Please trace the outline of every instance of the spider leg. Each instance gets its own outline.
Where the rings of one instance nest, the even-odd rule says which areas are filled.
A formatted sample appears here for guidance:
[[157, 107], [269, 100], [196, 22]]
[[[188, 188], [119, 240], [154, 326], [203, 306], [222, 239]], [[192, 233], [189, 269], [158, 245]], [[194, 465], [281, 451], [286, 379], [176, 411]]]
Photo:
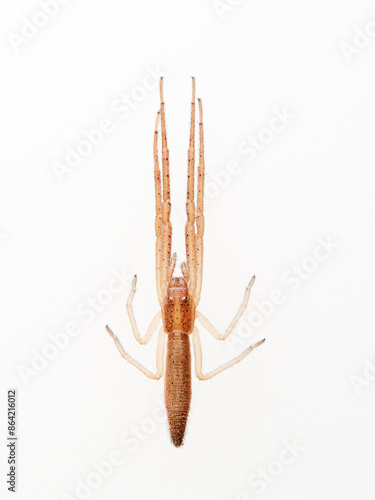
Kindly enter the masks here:
[[192, 77], [192, 93], [191, 112], [190, 139], [188, 153], [188, 173], [187, 196], [186, 208], [187, 216], [187, 221], [185, 227], [185, 238], [186, 248], [187, 264], [189, 276], [189, 291], [194, 297], [195, 293], [197, 280], [196, 240], [195, 229], [195, 213], [194, 190], [194, 186], [195, 178], [194, 174], [195, 166], [195, 79]]
[[224, 334], [219, 333], [209, 320], [201, 313], [197, 311], [197, 317], [201, 323], [216, 339], [220, 340], [224, 340], [229, 337], [233, 330], [235, 326], [244, 312], [248, 305], [251, 289], [253, 285], [255, 280], [255, 275], [253, 277], [248, 285], [245, 292], [244, 300], [229, 326]]
[[238, 363], [248, 355], [254, 349], [262, 344], [266, 340], [264, 339], [252, 345], [248, 348], [241, 354], [230, 361], [222, 365], [216, 369], [206, 374], [203, 374], [202, 369], [202, 351], [199, 334], [198, 330], [195, 327], [192, 336], [194, 350], [195, 362], [195, 369], [197, 378], [201, 380], [208, 380], [212, 378], [216, 375]]
[[156, 281], [158, 300], [161, 306], [163, 298], [161, 288], [161, 276], [162, 254], [162, 198], [161, 174], [160, 170], [157, 145], [158, 141], [158, 130], [160, 118], [160, 111], [159, 109], [156, 119], [154, 137], [154, 145], [153, 149], [154, 155], [154, 168], [155, 190], [155, 208], [156, 212], [155, 221], [156, 245]]
[[167, 277], [168, 283], [171, 279], [175, 268], [177, 257], [177, 252], [173, 253], [168, 269]]
[[124, 349], [120, 342], [118, 338], [113, 332], [107, 325], [106, 328], [108, 332], [114, 341], [122, 357], [130, 363], [137, 368], [149, 378], [153, 379], [158, 380], [162, 377], [164, 369], [164, 355], [166, 336], [162, 327], [159, 331], [158, 341], [157, 348], [156, 367], [156, 371], [157, 372], [153, 373], [146, 368], [129, 355]]
[[182, 262], [181, 267], [181, 269], [183, 276], [187, 283], [189, 282], [189, 274], [186, 262]]
[[199, 110], [199, 154], [198, 175], [196, 221], [196, 255], [197, 277], [195, 297], [195, 303], [197, 306], [200, 300], [202, 286], [203, 264], [203, 245], [204, 223], [204, 182], [205, 174], [204, 151], [203, 120], [202, 102], [198, 98]]
[[171, 263], [171, 249], [172, 227], [170, 220], [171, 205], [170, 194], [169, 161], [169, 153], [167, 145], [163, 91], [163, 77], [160, 80], [160, 112], [161, 120], [162, 142], [162, 173], [163, 185], [162, 194], [161, 215], [162, 220], [161, 239], [161, 259], [160, 288], [162, 297], [165, 297], [168, 284], [168, 273]]
[[133, 332], [136, 339], [142, 346], [148, 343], [155, 331], [160, 321], [161, 317], [161, 312], [156, 313], [149, 326], [144, 337], [141, 337], [136, 322], [132, 306], [132, 302], [135, 294], [137, 281], [137, 276], [134, 276], [132, 283], [132, 287], [130, 292], [128, 298], [126, 305], [127, 312], [130, 320]]

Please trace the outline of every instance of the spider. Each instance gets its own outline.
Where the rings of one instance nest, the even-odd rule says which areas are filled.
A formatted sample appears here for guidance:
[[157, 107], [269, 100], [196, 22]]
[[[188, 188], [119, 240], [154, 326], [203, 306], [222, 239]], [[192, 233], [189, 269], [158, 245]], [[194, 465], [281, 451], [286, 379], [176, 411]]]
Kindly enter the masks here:
[[[173, 277], [176, 261], [176, 253], [171, 254], [172, 228], [170, 218], [171, 207], [169, 169], [169, 154], [167, 143], [163, 91], [163, 78], [160, 78], [160, 108], [157, 113], [154, 136], [154, 168], [156, 216], [155, 220], [156, 242], [156, 283], [158, 299], [161, 311], [157, 312], [143, 337], [139, 333], [132, 306], [132, 302], [136, 291], [137, 277], [133, 278], [131, 290], [126, 305], [134, 336], [142, 346], [148, 343], [162, 319], [162, 324], [158, 336], [155, 373], [151, 372], [128, 354], [122, 346], [119, 339], [107, 325], [107, 330], [114, 341], [122, 357], [151, 379], [161, 379], [165, 367], [165, 402], [171, 439], [176, 448], [183, 444], [191, 398], [191, 361], [189, 336], [192, 336], [195, 360], [195, 372], [198, 379], [208, 380], [244, 359], [251, 351], [262, 344], [265, 339], [259, 341], [247, 348], [243, 353], [221, 366], [205, 374], [202, 370], [202, 352], [199, 333], [195, 325], [196, 318], [218, 341], [227, 339], [247, 307], [255, 276], [249, 282], [241, 306], [224, 334], [219, 333], [207, 318], [196, 310], [201, 297], [203, 263], [204, 203], [204, 179], [205, 175], [202, 102], [198, 98], [199, 114], [199, 157], [197, 187], [197, 199], [195, 203], [195, 81], [192, 77], [192, 91], [190, 135], [188, 154], [188, 170], [185, 237], [186, 247], [186, 261], [181, 264], [182, 277]], [[160, 170], [158, 148], [158, 135], [161, 123], [162, 163], [162, 176]], [[165, 346], [167, 342], [167, 352], [165, 357]]]

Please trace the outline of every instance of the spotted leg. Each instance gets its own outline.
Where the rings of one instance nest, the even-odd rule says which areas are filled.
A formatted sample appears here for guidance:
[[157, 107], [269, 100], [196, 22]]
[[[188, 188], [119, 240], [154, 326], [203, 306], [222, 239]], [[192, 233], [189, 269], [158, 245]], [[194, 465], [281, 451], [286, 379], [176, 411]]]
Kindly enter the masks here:
[[187, 214], [187, 221], [185, 227], [185, 239], [186, 247], [187, 267], [189, 278], [189, 290], [192, 295], [195, 295], [197, 279], [197, 265], [196, 244], [195, 221], [194, 182], [195, 184], [195, 79], [192, 77], [192, 90], [191, 113], [190, 136], [188, 155], [188, 171], [187, 194], [186, 210]]

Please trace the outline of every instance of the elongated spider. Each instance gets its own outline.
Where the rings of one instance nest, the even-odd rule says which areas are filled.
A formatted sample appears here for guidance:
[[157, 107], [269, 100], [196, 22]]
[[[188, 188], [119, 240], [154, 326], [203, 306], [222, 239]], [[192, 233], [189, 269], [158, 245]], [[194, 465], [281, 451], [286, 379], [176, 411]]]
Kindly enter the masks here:
[[[155, 221], [156, 239], [156, 282], [158, 298], [161, 310], [154, 317], [145, 335], [141, 338], [131, 306], [136, 289], [137, 277], [133, 279], [131, 291], [127, 301], [127, 310], [136, 340], [141, 344], [147, 344], [162, 320], [157, 343], [156, 373], [150, 371], [130, 356], [123, 348], [118, 338], [107, 325], [106, 327], [122, 356], [149, 378], [158, 380], [162, 377], [165, 364], [165, 401], [171, 438], [176, 447], [181, 446], [183, 442], [191, 400], [191, 361], [189, 335], [191, 335], [194, 349], [196, 377], [201, 380], [208, 380], [244, 359], [251, 351], [262, 344], [265, 339], [261, 340], [247, 348], [244, 352], [230, 361], [206, 374], [202, 370], [202, 352], [199, 333], [195, 325], [196, 318], [218, 341], [227, 339], [247, 307], [255, 276], [250, 281], [246, 289], [244, 300], [225, 333], [221, 335], [204, 315], [196, 310], [200, 300], [202, 284], [204, 216], [204, 176], [205, 178], [202, 101], [198, 98], [199, 112], [199, 156], [196, 204], [194, 191], [195, 175], [195, 78], [192, 79], [192, 92], [190, 138], [188, 153], [187, 211], [187, 220], [185, 228], [186, 254], [187, 261], [181, 264], [182, 277], [173, 277], [176, 261], [176, 253], [171, 254], [172, 227], [170, 221], [171, 203], [170, 199], [169, 154], [167, 143], [163, 91], [163, 78], [160, 82], [160, 109], [157, 114], [154, 138], [154, 164], [156, 215]], [[162, 144], [162, 179], [159, 165], [158, 144], [158, 133], [160, 121]], [[167, 339], [167, 352], [165, 358], [165, 345]]]

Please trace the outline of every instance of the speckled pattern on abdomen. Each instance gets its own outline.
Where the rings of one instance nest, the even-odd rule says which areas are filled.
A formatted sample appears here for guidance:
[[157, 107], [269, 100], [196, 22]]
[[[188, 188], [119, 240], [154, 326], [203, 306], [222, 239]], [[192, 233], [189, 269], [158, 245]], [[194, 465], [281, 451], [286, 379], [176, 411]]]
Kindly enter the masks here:
[[190, 407], [191, 395], [191, 361], [189, 335], [185, 333], [177, 333], [168, 333], [166, 360], [165, 369], [165, 402], [169, 425], [170, 434], [173, 444], [177, 447], [182, 445], [186, 427]]

